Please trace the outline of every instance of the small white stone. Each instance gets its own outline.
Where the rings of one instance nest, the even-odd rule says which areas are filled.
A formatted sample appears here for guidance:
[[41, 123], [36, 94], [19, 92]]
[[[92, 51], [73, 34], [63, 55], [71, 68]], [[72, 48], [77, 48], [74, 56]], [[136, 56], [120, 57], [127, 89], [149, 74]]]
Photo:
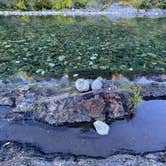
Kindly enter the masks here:
[[56, 65], [54, 63], [50, 63], [48, 64], [50, 67], [54, 67]]
[[90, 84], [88, 80], [83, 79], [80, 79], [76, 80], [76, 81], [75, 85], [77, 90], [81, 92], [85, 92], [89, 90], [90, 88]]
[[91, 85], [92, 90], [100, 90], [102, 88], [103, 84], [101, 80], [99, 79], [97, 79], [93, 81]]
[[78, 77], [80, 75], [78, 74], [74, 74], [73, 77]]
[[109, 125], [108, 125], [105, 123], [101, 121], [98, 120], [93, 123], [93, 124], [96, 130], [99, 135], [108, 135], [109, 133]]

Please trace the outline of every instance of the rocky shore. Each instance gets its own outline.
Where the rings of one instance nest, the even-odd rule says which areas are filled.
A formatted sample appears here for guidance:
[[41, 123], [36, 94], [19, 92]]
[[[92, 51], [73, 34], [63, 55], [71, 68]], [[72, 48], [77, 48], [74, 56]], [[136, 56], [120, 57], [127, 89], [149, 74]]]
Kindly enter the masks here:
[[102, 79], [102, 88], [97, 90], [90, 90], [86, 92], [79, 92], [76, 88], [73, 82], [63, 85], [56, 83], [45, 82], [44, 85], [42, 82], [38, 82], [30, 84], [17, 85], [9, 85], [7, 84], [1, 85], [0, 106], [10, 106], [12, 111], [6, 114], [6, 118], [17, 119], [28, 119], [40, 121], [53, 125], [62, 125], [66, 123], [87, 122], [91, 122], [94, 120], [110, 121], [123, 118], [132, 114], [137, 104], [144, 98], [146, 99], [151, 98], [164, 98], [166, 95], [166, 84], [165, 80], [155, 81], [148, 83], [142, 83], [130, 81], [120, 80], [108, 80]]
[[25, 147], [21, 147], [13, 143], [9, 142], [6, 143], [1, 145], [0, 148], [0, 165], [7, 166], [15, 165], [18, 166], [28, 166], [26, 165], [35, 166], [104, 166], [102, 165], [111, 166], [161, 166], [165, 166], [166, 164], [166, 152], [157, 152], [145, 154], [141, 156], [140, 155], [122, 154], [113, 155], [105, 159], [99, 159], [80, 157], [80, 158], [72, 156], [55, 157], [52, 155], [45, 155], [36, 150], [35, 151], [32, 147], [27, 149]]
[[139, 10], [131, 6], [130, 7], [126, 7], [122, 6], [117, 3], [114, 3], [103, 11], [102, 11], [99, 9], [88, 8], [84, 9], [66, 9], [63, 11], [48, 10], [38, 11], [0, 11], [0, 16], [49, 16], [50, 15], [54, 16], [58, 15], [69, 16], [74, 16], [72, 17], [79, 16], [88, 16], [103, 15], [109, 17], [110, 20], [114, 20], [122, 18], [126, 19], [130, 19], [136, 17], [155, 18], [165, 17], [166, 15], [166, 10], [162, 9], [147, 9], [149, 10], [139, 9]]
[[[51, 124], [57, 125], [61, 125], [64, 123], [89, 122], [94, 119], [105, 120], [121, 118], [130, 113], [134, 106], [132, 99], [134, 96], [134, 92], [128, 88], [130, 88], [129, 84], [121, 85], [120, 82], [116, 85], [110, 81], [104, 81], [103, 88], [99, 90], [95, 91], [90, 90], [90, 91], [82, 93], [78, 92], [74, 86], [74, 83], [72, 83], [63, 87], [59, 85], [47, 83], [43, 85], [42, 83], [36, 83], [29, 85], [23, 85], [16, 87], [13, 90], [10, 86], [8, 87], [3, 87], [1, 91], [0, 104], [1, 106], [5, 106], [4, 105], [13, 107], [12, 116], [17, 119], [18, 117], [24, 119], [28, 118], [37, 120]], [[127, 89], [122, 89], [124, 85]]]
[[[75, 86], [75, 82], [68, 82], [68, 81], [61, 83], [51, 81], [37, 82], [29, 84], [5, 84], [1, 83], [0, 90], [0, 106], [4, 106], [10, 108], [6, 113], [5, 110], [1, 110], [1, 114], [0, 119], [2, 120], [6, 119], [10, 121], [34, 120], [53, 125], [54, 126], [64, 126], [67, 124], [77, 124], [77, 122], [90, 122], [96, 120], [100, 120], [108, 122], [134, 114], [135, 107], [140, 101], [140, 99], [161, 98], [166, 98], [166, 80], [165, 76], [157, 77], [159, 76], [146, 79], [144, 77], [131, 81], [127, 79], [111, 80], [102, 79], [102, 85], [101, 89], [95, 90], [90, 89], [85, 92], [79, 92]], [[55, 154], [45, 154], [31, 145], [24, 145], [9, 141], [9, 142], [0, 142], [0, 165], [8, 166], [13, 165], [24, 166], [28, 165], [35, 166], [77, 166], [75, 165], [84, 166], [100, 166], [104, 165], [115, 166], [138, 166], [136, 165], [145, 166], [162, 166], [166, 165], [166, 155], [165, 151], [161, 152], [153, 152], [145, 154], [135, 154], [131, 152], [123, 152], [109, 156], [108, 158], [93, 158], [86, 156], [77, 156], [67, 155], [67, 156]], [[88, 80], [91, 84], [96, 80]]]

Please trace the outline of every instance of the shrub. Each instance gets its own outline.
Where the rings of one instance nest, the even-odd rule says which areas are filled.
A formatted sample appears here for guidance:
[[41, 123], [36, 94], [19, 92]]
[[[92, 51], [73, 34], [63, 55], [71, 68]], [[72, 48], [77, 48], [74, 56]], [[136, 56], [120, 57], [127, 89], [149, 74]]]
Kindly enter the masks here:
[[72, 0], [65, 0], [65, 7], [67, 8], [71, 8], [72, 6]]
[[142, 0], [140, 7], [141, 8], [147, 8], [145, 9], [149, 8], [152, 8], [153, 4], [153, 0]]
[[88, 0], [75, 0], [74, 3], [74, 7], [77, 8], [85, 8], [88, 2]]
[[0, 9], [5, 9], [6, 8], [6, 4], [5, 3], [0, 1]]
[[52, 4], [50, 0], [41, 0], [41, 5], [42, 9], [51, 9], [52, 8]]
[[57, 10], [61, 10], [65, 8], [71, 8], [72, 6], [72, 0], [54, 0], [53, 3], [53, 9]]
[[132, 5], [136, 8], [139, 9], [142, 4], [142, 1], [144, 0], [133, 0], [129, 3]]
[[164, 9], [166, 9], [166, 0], [160, 0], [156, 5], [156, 7]]
[[[61, 10], [65, 8], [71, 8], [72, 6], [76, 8], [80, 8], [91, 7], [95, 8], [98, 7], [99, 4], [102, 4], [102, 11], [113, 3], [117, 1], [117, 0], [0, 0], [0, 8], [3, 9], [10, 9], [15, 8], [21, 10], [35, 10], [50, 9]], [[118, 0], [122, 5], [132, 5], [136, 8], [138, 9], [142, 8], [146, 9], [148, 8], [157, 7], [165, 9], [166, 7], [166, 0]]]
[[53, 3], [53, 9], [58, 10], [62, 10], [65, 6], [65, 4], [63, 0], [54, 0]]
[[23, 0], [19, 0], [16, 4], [16, 8], [20, 10], [26, 10], [26, 8], [25, 1]]
[[[34, 9], [36, 10], [47, 9], [51, 9], [52, 8], [52, 4], [50, 0], [34, 0], [30, 3], [32, 3], [33, 6], [34, 4]], [[34, 1], [36, 2], [33, 2]]]
[[102, 10], [103, 10], [110, 6], [113, 2], [113, 0], [103, 0], [102, 3]]
[[131, 0], [130, 3], [132, 5], [136, 8], [139, 9], [141, 8], [146, 9], [151, 8], [155, 5], [156, 1], [152, 0]]
[[36, 8], [37, 4], [37, 0], [29, 0], [27, 4], [27, 8], [30, 10], [37, 10], [37, 6]]

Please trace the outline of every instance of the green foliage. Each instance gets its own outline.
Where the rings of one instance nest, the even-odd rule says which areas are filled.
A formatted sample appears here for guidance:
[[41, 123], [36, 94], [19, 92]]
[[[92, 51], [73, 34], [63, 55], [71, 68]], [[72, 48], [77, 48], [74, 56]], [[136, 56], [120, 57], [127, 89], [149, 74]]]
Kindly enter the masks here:
[[2, 1], [0, 1], [0, 9], [5, 9], [7, 7], [5, 3]]
[[140, 8], [146, 9], [155, 7], [164, 8], [162, 9], [166, 8], [166, 0], [131, 0], [127, 1], [124, 1], [123, 4], [125, 4], [132, 5], [138, 9], [142, 9]]
[[89, 0], [87, 4], [88, 7], [97, 8], [99, 3], [101, 3], [99, 1], [101, 0]]
[[53, 9], [57, 10], [61, 10], [65, 8], [71, 8], [72, 6], [72, 1], [70, 0], [53, 0]]
[[164, 9], [166, 9], [166, 0], [160, 0], [156, 5], [156, 7]]
[[154, 7], [153, 6], [153, 0], [142, 0], [140, 7], [141, 8], [145, 8], [146, 9]]
[[135, 8], [139, 9], [141, 5], [143, 0], [131, 0], [130, 4], [134, 6]]
[[64, 9], [65, 5], [64, 1], [62, 0], [53, 0], [53, 9], [58, 10], [60, 10]]
[[133, 5], [134, 7], [138, 9], [145, 8], [151, 8], [153, 3], [152, 4], [153, 0], [130, 0], [129, 4]]
[[61, 10], [65, 8], [72, 8], [70, 7], [79, 8], [83, 8], [88, 7], [97, 8], [99, 4], [102, 4], [102, 11], [113, 3], [118, 1], [120, 4], [125, 5], [132, 5], [137, 8], [146, 8], [144, 9], [157, 7], [165, 9], [166, 7], [166, 0], [0, 0], [0, 9], [11, 9], [15, 8], [21, 10], [35, 10], [50, 9]]
[[72, 0], [65, 0], [65, 7], [67, 8], [71, 8], [72, 6]]
[[135, 85], [132, 87], [131, 88], [134, 95], [133, 99], [132, 97], [132, 102], [134, 106], [135, 109], [140, 102], [141, 104], [142, 98], [140, 94], [141, 92], [141, 87], [137, 86], [139, 85]]
[[41, 0], [41, 3], [40, 1], [42, 9], [51, 9], [52, 8], [52, 4], [50, 0]]
[[32, 0], [27, 4], [31, 4], [28, 6], [32, 6], [30, 7], [36, 10], [47, 9], [51, 9], [52, 7], [52, 5], [51, 0]]
[[102, 5], [103, 3], [102, 8], [102, 10], [106, 9], [107, 7], [111, 5], [114, 1], [112, 0], [103, 0]]
[[36, 1], [34, 0], [29, 0], [27, 5], [27, 9], [32, 10], [36, 10], [37, 9], [36, 6]]
[[88, 0], [74, 0], [74, 7], [77, 8], [82, 8], [86, 7], [86, 6], [88, 2]]
[[16, 8], [20, 10], [26, 10], [26, 8], [25, 1], [23, 0], [19, 0], [16, 4]]

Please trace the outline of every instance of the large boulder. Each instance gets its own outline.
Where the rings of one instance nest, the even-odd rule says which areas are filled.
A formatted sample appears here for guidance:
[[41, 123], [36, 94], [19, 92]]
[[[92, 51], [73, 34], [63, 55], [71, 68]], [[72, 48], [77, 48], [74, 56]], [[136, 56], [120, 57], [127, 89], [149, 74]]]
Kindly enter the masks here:
[[[93, 119], [98, 119], [103, 120], [120, 118], [127, 114], [128, 109], [123, 109], [127, 107], [126, 100], [129, 100], [125, 96], [121, 97], [121, 93], [115, 93], [108, 90], [104, 90], [97, 93], [94, 93], [91, 91], [84, 93], [74, 93], [72, 94], [68, 92], [62, 93], [57, 95], [45, 96], [40, 96], [40, 97], [36, 94], [29, 91], [23, 94], [18, 95], [16, 99], [16, 105], [15, 112], [20, 113], [26, 114], [30, 114], [32, 118], [51, 124], [60, 125], [64, 123], [87, 122], [91, 121]], [[124, 100], [125, 102], [121, 101]]]

